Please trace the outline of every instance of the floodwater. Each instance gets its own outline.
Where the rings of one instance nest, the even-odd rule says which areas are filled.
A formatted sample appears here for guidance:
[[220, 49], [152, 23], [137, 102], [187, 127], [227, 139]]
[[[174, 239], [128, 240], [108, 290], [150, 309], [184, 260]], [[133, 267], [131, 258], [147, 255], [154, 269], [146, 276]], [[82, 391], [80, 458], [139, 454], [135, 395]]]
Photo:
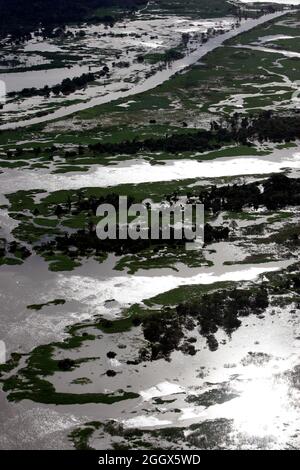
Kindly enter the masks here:
[[[116, 260], [112, 254], [103, 265], [93, 261], [88, 261], [82, 266], [69, 273], [55, 273], [48, 271], [46, 263], [36, 256], [29, 257], [23, 265], [17, 268], [13, 267], [3, 267], [0, 272], [2, 290], [0, 295], [2, 307], [0, 323], [2, 339], [6, 342], [8, 351], [29, 351], [38, 344], [65, 338], [65, 326], [90, 319], [95, 315], [102, 315], [112, 318], [121, 314], [123, 309], [149, 298], [183, 285], [201, 284], [206, 285], [222, 281], [249, 281], [254, 280], [262, 273], [284, 268], [289, 265], [289, 261], [270, 262], [259, 265], [243, 265], [227, 266], [222, 263], [233, 260], [230, 254], [222, 246], [217, 248], [219, 256], [212, 253], [211, 257], [218, 262], [211, 267], [189, 268], [178, 263], [176, 272], [167, 268], [162, 269], [140, 270], [134, 275], [128, 275], [126, 271], [120, 272], [112, 270]], [[59, 306], [59, 315], [55, 306], [48, 306], [41, 312], [27, 309], [27, 305], [45, 303], [60, 297], [68, 302], [64, 306]]]
[[[285, 448], [298, 446], [297, 423], [299, 419], [298, 397], [296, 389], [290, 388], [284, 373], [296, 364], [298, 359], [296, 338], [299, 333], [299, 327], [294, 315], [285, 309], [274, 312], [268, 311], [264, 319], [253, 318], [245, 319], [241, 327], [229, 338], [221, 331], [216, 335], [222, 346], [212, 354], [205, 346], [204, 340], [198, 337], [196, 345], [201, 351], [201, 362], [198, 355], [191, 357], [175, 351], [167, 368], [164, 361], [155, 361], [144, 365], [126, 366], [126, 358], [141, 340], [138, 335], [127, 334], [127, 351], [124, 358], [117, 345], [124, 340], [124, 335], [107, 335], [85, 347], [84, 357], [105, 356], [107, 351], [116, 350], [119, 364], [112, 365], [109, 360], [97, 361], [85, 363], [74, 371], [61, 374], [57, 373], [50, 379], [60, 391], [78, 393], [83, 392], [83, 385], [67, 385], [76, 378], [87, 376], [92, 377], [92, 383], [84, 387], [86, 392], [130, 386], [129, 390], [139, 392], [140, 398], [110, 405], [56, 406], [40, 405], [28, 401], [17, 404], [6, 403], [0, 395], [3, 429], [1, 433], [0, 448], [69, 448], [66, 436], [76, 425], [93, 420], [115, 419], [123, 423], [125, 427], [138, 427], [142, 429], [149, 429], [173, 426], [183, 427], [214, 419], [224, 418], [234, 420], [231, 433], [235, 439], [229, 444], [220, 442], [220, 448]], [[222, 403], [209, 406], [193, 403], [193, 397], [215, 390], [222, 392], [227, 386], [233, 395]], [[111, 445], [110, 438], [96, 435], [90, 444], [97, 449], [106, 449]], [[102, 373], [113, 366], [119, 373], [113, 379], [108, 378]], [[167, 401], [159, 404], [154, 400], [159, 397]], [[82, 357], [82, 350], [72, 357]]]
[[238, 46], [241, 48], [255, 50], [263, 52], [271, 53], [275, 54], [282, 55], [289, 58], [300, 58], [300, 53], [291, 51], [287, 51], [282, 49], [273, 48], [269, 48], [261, 46], [257, 46], [251, 45], [249, 46], [243, 45]]
[[[141, 331], [137, 328], [126, 334], [106, 335], [85, 345], [83, 349], [67, 351], [69, 357], [97, 357], [101, 359], [84, 363], [73, 371], [55, 374], [49, 378], [58, 391], [75, 393], [108, 392], [123, 389], [139, 393], [139, 398], [110, 405], [58, 406], [43, 405], [27, 401], [16, 403], [8, 403], [4, 393], [0, 391], [0, 449], [54, 449], [71, 447], [67, 435], [74, 427], [91, 420], [115, 419], [128, 428], [149, 429], [172, 426], [184, 427], [207, 420], [222, 418], [233, 420], [232, 441], [227, 447], [272, 448], [298, 447], [299, 393], [292, 387], [284, 374], [298, 364], [298, 346], [300, 334], [298, 318], [291, 308], [269, 308], [261, 318], [255, 315], [245, 318], [240, 328], [229, 337], [221, 330], [215, 335], [220, 347], [212, 353], [207, 347], [205, 339], [196, 333], [196, 347], [200, 352], [194, 356], [188, 356], [178, 351], [174, 352], [168, 365], [164, 360], [131, 366], [126, 363], [143, 343]], [[8, 351], [30, 352], [34, 346], [66, 338], [66, 326], [93, 319], [96, 314], [115, 319], [120, 316], [124, 308], [180, 286], [196, 284], [210, 285], [222, 281], [259, 281], [265, 273], [285, 269], [293, 260], [227, 266], [226, 262], [239, 259], [241, 252], [236, 246], [225, 242], [209, 246], [217, 251], [205, 253], [207, 259], [214, 262], [213, 266], [193, 268], [178, 264], [176, 273], [170, 269], [140, 270], [134, 275], [112, 270], [118, 258], [111, 254], [103, 264], [90, 260], [70, 273], [52, 273], [42, 259], [34, 254], [20, 266], [4, 266], [0, 268], [1, 300], [0, 332]], [[300, 151], [296, 148], [276, 150], [268, 155], [216, 159], [211, 161], [180, 160], [166, 161], [164, 165], [154, 166], [143, 160], [124, 161], [112, 167], [96, 165], [87, 173], [74, 172], [61, 175], [53, 174], [46, 170], [27, 170], [9, 169], [0, 175], [1, 196], [19, 190], [42, 189], [49, 191], [93, 186], [104, 187], [122, 184], [179, 180], [190, 178], [212, 178], [241, 175], [263, 175], [288, 169], [295, 174], [300, 168]], [[43, 117], [44, 121], [121, 97], [131, 95], [154, 87], [219, 45], [227, 38], [253, 27], [250, 19], [239, 29], [210, 40], [208, 44], [164, 70], [124, 92], [113, 91], [104, 97], [92, 99], [87, 103], [61, 108], [52, 115]], [[190, 398], [217, 388], [221, 393], [225, 384], [234, 395], [224, 402], [211, 405], [199, 405]], [[9, 239], [17, 223], [8, 214], [7, 209], [0, 209], [1, 233]], [[44, 303], [59, 298], [66, 299], [66, 304], [58, 306], [49, 305], [38, 311], [28, 309], [28, 305]], [[103, 449], [111, 444], [110, 436], [101, 437], [96, 433], [91, 443], [96, 449]], [[90, 377], [92, 381], [84, 386], [70, 382], [83, 377]], [[103, 374], [111, 367], [119, 373], [112, 379]], [[107, 351], [119, 351], [115, 360], [106, 358]], [[171, 399], [172, 403], [155, 403], [157, 397]], [[24, 126], [38, 121], [32, 119], [17, 125]], [[65, 351], [59, 351], [58, 358], [65, 358]], [[261, 18], [261, 22], [266, 21], [277, 14]], [[219, 447], [227, 446], [224, 440]]]
[[4, 81], [6, 85], [6, 89], [7, 93], [14, 91], [20, 91], [25, 88], [42, 88], [46, 85], [53, 86], [61, 83], [64, 79], [77, 77], [85, 73], [92, 72], [97, 69], [90, 70], [89, 66], [81, 65], [75, 65], [69, 68], [54, 68], [46, 70], [22, 72], [9, 73], [5, 74], [0, 74], [0, 80]]
[[[276, 150], [269, 155], [259, 156], [227, 157], [214, 159], [210, 161], [180, 160], [166, 161], [164, 165], [154, 165], [144, 160], [133, 160], [121, 162], [114, 166], [94, 165], [87, 173], [73, 172], [62, 174], [55, 174], [43, 169], [27, 170], [7, 169], [0, 176], [1, 191], [6, 194], [21, 190], [39, 189], [49, 191], [54, 191], [64, 189], [78, 189], [82, 187], [106, 187], [124, 184], [137, 184], [141, 183], [180, 180], [195, 178], [201, 179], [254, 174], [261, 175], [279, 172], [289, 169], [295, 172], [300, 170], [300, 153], [297, 148]], [[201, 153], [198, 158], [201, 160]]]

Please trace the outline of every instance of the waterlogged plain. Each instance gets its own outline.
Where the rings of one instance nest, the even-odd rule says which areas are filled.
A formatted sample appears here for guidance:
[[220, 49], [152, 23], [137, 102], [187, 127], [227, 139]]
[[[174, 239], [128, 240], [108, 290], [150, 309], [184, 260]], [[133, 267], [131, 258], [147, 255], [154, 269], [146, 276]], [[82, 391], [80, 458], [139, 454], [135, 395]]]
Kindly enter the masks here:
[[[154, 449], [299, 449], [299, 128], [296, 103], [291, 98], [296, 89], [298, 58], [292, 58], [281, 51], [298, 52], [298, 12], [285, 14], [229, 41], [200, 59], [201, 62], [178, 73], [155, 89], [98, 107], [93, 107], [61, 120], [20, 129], [1, 132], [0, 276], [2, 288], [1, 334], [7, 345], [9, 360], [1, 367], [1, 415], [5, 421], [5, 429], [1, 430], [0, 448]], [[141, 52], [145, 57], [138, 65], [154, 73], [174, 46], [177, 54], [199, 45], [195, 36], [207, 25], [232, 24], [232, 7], [218, 0], [211, 3], [207, 12], [195, 8], [195, 2], [150, 2], [146, 10], [110, 29], [102, 26], [70, 27], [75, 32], [77, 54], [87, 55], [91, 67], [96, 59], [96, 46], [107, 51], [103, 61], [111, 60], [112, 50], [133, 62]], [[95, 209], [101, 202], [117, 205], [118, 196], [126, 194], [133, 203], [150, 197], [157, 204], [205, 204], [205, 244], [202, 250], [185, 251], [183, 243], [101, 243], [94, 234], [98, 220]], [[38, 38], [16, 47], [28, 57], [38, 54], [43, 60], [58, 61], [54, 66], [63, 71], [71, 54], [67, 38], [51, 41], [50, 45]], [[77, 93], [89, 100], [89, 92], [110, 93], [114, 75], [106, 91], [91, 84], [67, 98], [72, 101]], [[53, 63], [26, 63], [27, 73], [39, 73], [38, 67], [53, 67]], [[121, 52], [116, 46], [120, 42], [116, 36], [124, 33]], [[136, 48], [141, 35], [147, 44]], [[124, 66], [124, 78], [134, 70]]]
[[[272, 34], [273, 28], [276, 35], [277, 22], [273, 21], [265, 26], [259, 26], [253, 30], [246, 44], [250, 49], [236, 47], [243, 40], [241, 35], [208, 54], [197, 64], [190, 69], [185, 70], [153, 90], [136, 95], [132, 98], [117, 101], [98, 107], [94, 107], [63, 120], [32, 128], [27, 131], [22, 130], [2, 133], [2, 142], [8, 143], [27, 142], [34, 146], [46, 146], [50, 142], [58, 144], [92, 144], [98, 140], [112, 142], [135, 138], [139, 136], [145, 137], [161, 136], [167, 133], [181, 132], [202, 126], [206, 127], [215, 115], [226, 115], [238, 111], [252, 113], [259, 112], [263, 109], [280, 109], [287, 110], [296, 105], [292, 98], [298, 88], [297, 58], [290, 58], [278, 54], [251, 49], [253, 43]], [[293, 21], [298, 21], [296, 14], [291, 17]], [[287, 26], [294, 33], [295, 28]], [[79, 140], [77, 130], [81, 129]]]
[[[70, 191], [64, 190], [49, 194], [38, 191], [21, 191], [6, 195], [9, 203], [2, 216], [18, 221], [11, 233], [17, 239], [4, 245], [2, 249], [2, 263], [11, 263], [16, 259], [27, 259], [32, 252], [42, 255], [52, 270], [72, 270], [91, 256], [100, 262], [104, 262], [110, 252], [118, 256], [115, 269], [121, 270], [128, 268], [131, 274], [137, 270], [164, 267], [176, 269], [179, 262], [191, 267], [214, 263], [203, 255], [202, 250], [185, 250], [185, 240], [143, 240], [138, 243], [128, 240], [123, 242], [98, 240], [96, 228], [102, 218], [96, 215], [98, 206], [105, 203], [110, 203], [118, 210], [119, 195], [127, 194], [129, 204], [140, 203], [149, 198], [161, 208], [167, 205], [172, 206], [179, 202], [195, 205], [199, 203], [204, 204], [206, 212], [206, 234], [203, 241], [207, 244], [232, 240], [234, 244], [247, 247], [245, 259], [258, 254], [260, 249], [265, 253], [264, 259], [281, 256], [292, 256], [291, 243], [295, 235], [295, 250], [297, 250], [297, 223], [299, 200], [293, 195], [299, 193], [297, 179], [273, 175], [275, 176], [252, 183], [239, 182], [233, 190], [229, 186], [216, 190], [214, 186], [195, 185], [195, 180], [179, 182], [141, 184], [134, 187], [130, 185], [116, 186], [111, 189], [99, 188], [88, 188]], [[244, 207], [243, 199], [247, 194], [248, 206]], [[259, 194], [260, 187], [263, 191], [263, 195]], [[270, 246], [267, 254], [266, 244]], [[222, 202], [222, 198], [226, 198], [226, 203]], [[263, 243], [263, 248], [258, 247]], [[186, 196], [187, 186], [189, 190]]]
[[[52, 39], [45, 39], [41, 36], [36, 35], [24, 44], [18, 44], [12, 49], [16, 57], [12, 56], [11, 44], [4, 41], [2, 56], [2, 62], [13, 63], [13, 67], [0, 75], [0, 79], [7, 83], [8, 100], [2, 110], [2, 123], [6, 123], [29, 119], [35, 116], [41, 117], [52, 113], [55, 109], [98, 98], [120, 93], [130, 89], [156, 73], [161, 72], [175, 62], [177, 69], [189, 63], [189, 56], [197, 50], [212, 29], [227, 32], [235, 22], [235, 18], [195, 21], [186, 17], [176, 17], [165, 14], [150, 12], [146, 9], [128, 22], [126, 19], [113, 25], [91, 25], [83, 24], [78, 27], [69, 27], [63, 30]], [[30, 66], [34, 54], [40, 54], [40, 61], [45, 63], [44, 68], [41, 62], [34, 67]], [[20, 54], [29, 65], [20, 64], [21, 72], [16, 67], [16, 58]], [[79, 75], [83, 78], [82, 83], [74, 81]], [[7, 49], [9, 57], [5, 56]]]

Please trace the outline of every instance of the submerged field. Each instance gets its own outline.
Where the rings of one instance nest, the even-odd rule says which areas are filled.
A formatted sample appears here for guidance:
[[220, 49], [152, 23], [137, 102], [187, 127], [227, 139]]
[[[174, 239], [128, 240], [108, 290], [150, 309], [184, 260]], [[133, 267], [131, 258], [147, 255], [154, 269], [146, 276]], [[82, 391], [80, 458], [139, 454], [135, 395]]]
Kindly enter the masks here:
[[[153, 449], [299, 449], [299, 280], [300, 132], [298, 86], [300, 17], [298, 10], [259, 16], [260, 23], [241, 33], [245, 20], [225, 2], [216, 0], [209, 7], [195, 9], [195, 2], [161, 1], [111, 26], [84, 24], [67, 26], [71, 34], [48, 40], [38, 37], [13, 46], [8, 44], [1, 50], [0, 79], [11, 75], [12, 94], [1, 112], [1, 126], [14, 123], [14, 128], [0, 130], [0, 218], [1, 338], [7, 346], [7, 363], [0, 365], [0, 411], [1, 419], [0, 448]], [[150, 198], [157, 207], [170, 204], [205, 204], [205, 235], [203, 248], [186, 251], [185, 243], [162, 240], [101, 242], [96, 236], [97, 206], [105, 201], [117, 206], [118, 196], [127, 195], [135, 204]], [[104, 76], [68, 93], [20, 97], [24, 77], [36, 78], [36, 89], [56, 85], [64, 78], [71, 78], [108, 66]], [[52, 121], [50, 112], [85, 102], [86, 108]], [[131, 88], [130, 96], [121, 98], [114, 94], [124, 87]], [[94, 107], [92, 99], [105, 96], [108, 102]], [[154, 86], [134, 90], [152, 76]], [[28, 125], [39, 115], [45, 122]], [[21, 58], [17, 65], [13, 54]]]

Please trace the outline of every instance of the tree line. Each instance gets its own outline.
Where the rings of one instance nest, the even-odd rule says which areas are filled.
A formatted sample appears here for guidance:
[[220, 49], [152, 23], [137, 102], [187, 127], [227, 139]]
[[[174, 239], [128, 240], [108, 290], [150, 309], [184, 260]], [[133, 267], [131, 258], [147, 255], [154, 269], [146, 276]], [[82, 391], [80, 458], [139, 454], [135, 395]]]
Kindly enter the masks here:
[[[52, 28], [72, 22], [76, 22], [83, 21], [90, 17], [97, 8], [102, 8], [121, 7], [122, 9], [135, 8], [145, 4], [147, 0], [58, 0], [54, 2], [51, 0], [0, 0], [0, 36], [4, 37], [10, 33], [16, 39], [21, 38], [29, 34], [36, 29], [42, 27]], [[103, 21], [114, 21], [113, 17], [103, 14]], [[101, 21], [101, 17], [96, 19]]]
[[210, 130], [188, 131], [184, 133], [168, 134], [162, 137], [151, 138], [140, 140], [136, 138], [131, 140], [127, 140], [120, 142], [99, 142], [89, 145], [89, 150], [95, 154], [108, 154], [112, 155], [121, 154], [135, 154], [139, 152], [146, 151], [152, 152], [163, 151], [170, 153], [188, 152], [195, 151], [202, 152], [219, 149], [223, 146], [235, 143], [237, 144], [251, 146], [256, 139], [260, 142], [270, 141], [279, 143], [293, 141], [300, 137], [300, 115], [296, 113], [291, 115], [273, 115], [272, 111], [265, 111], [256, 116], [242, 116], [236, 113], [226, 121], [220, 123], [216, 121], [212, 121]]
[[[201, 334], [206, 338], [208, 346], [211, 351], [218, 349], [218, 342], [214, 335], [220, 327], [229, 335], [241, 325], [240, 317], [248, 316], [252, 313], [259, 315], [269, 306], [267, 290], [261, 287], [253, 289], [229, 289], [213, 292], [179, 304], [174, 310], [164, 310], [161, 315], [155, 313], [144, 317], [140, 320], [144, 337], [148, 345], [140, 350], [138, 362], [148, 360], [169, 359], [172, 352], [178, 349], [187, 354], [195, 355], [197, 351], [193, 343], [197, 341], [193, 336], [187, 337], [187, 334], [197, 328]], [[134, 324], [139, 322], [137, 317]]]
[[[221, 211], [240, 212], [245, 208], [250, 208], [256, 210], [260, 207], [266, 207], [267, 210], [273, 211], [282, 209], [288, 206], [295, 207], [300, 205], [300, 179], [288, 177], [281, 173], [271, 175], [267, 180], [257, 182], [240, 184], [226, 185], [220, 187], [214, 186], [203, 190], [199, 193], [189, 193], [187, 202], [192, 204], [199, 203], [204, 205], [206, 211], [216, 214]], [[178, 197], [177, 192], [166, 196], [167, 200], [176, 204]]]
[[[119, 142], [98, 142], [85, 147], [81, 145], [75, 150], [65, 152], [65, 158], [75, 159], [76, 157], [91, 156], [96, 157], [103, 154], [112, 155], [133, 155], [143, 151], [154, 152], [164, 151], [170, 153], [193, 152], [197, 151], [201, 153], [220, 149], [227, 145], [245, 145], [251, 147], [256, 141], [263, 142], [288, 143], [300, 138], [300, 113], [295, 112], [288, 115], [275, 114], [271, 111], [265, 111], [255, 116], [247, 116], [237, 113], [222, 122], [212, 121], [209, 130], [204, 130], [179, 132], [141, 140], [136, 138]], [[54, 144], [52, 147], [28, 149], [25, 153], [31, 153], [38, 157], [42, 151], [53, 154], [59, 150]], [[14, 151], [7, 151], [7, 157], [20, 157], [25, 152], [21, 147]]]
[[39, 89], [34, 87], [30, 88], [25, 88], [20, 91], [14, 92], [9, 92], [8, 97], [12, 98], [16, 96], [20, 98], [27, 98], [35, 96], [40, 96], [49, 97], [51, 93], [56, 96], [63, 95], [67, 95], [73, 93], [77, 90], [84, 88], [88, 84], [95, 81], [97, 79], [105, 76], [109, 73], [109, 68], [105, 65], [102, 70], [96, 73], [85, 73], [78, 77], [72, 79], [68, 78], [64, 79], [61, 83], [50, 87], [47, 85], [44, 87]]

